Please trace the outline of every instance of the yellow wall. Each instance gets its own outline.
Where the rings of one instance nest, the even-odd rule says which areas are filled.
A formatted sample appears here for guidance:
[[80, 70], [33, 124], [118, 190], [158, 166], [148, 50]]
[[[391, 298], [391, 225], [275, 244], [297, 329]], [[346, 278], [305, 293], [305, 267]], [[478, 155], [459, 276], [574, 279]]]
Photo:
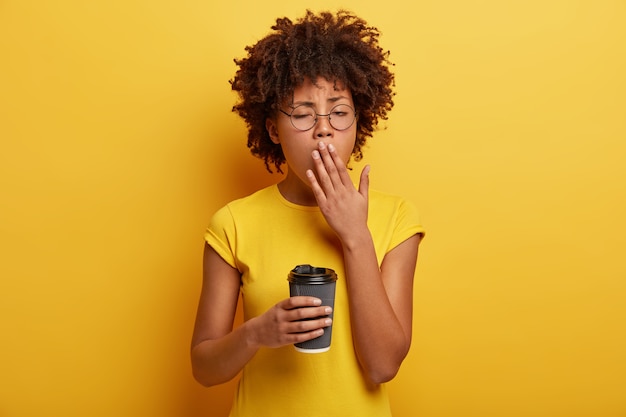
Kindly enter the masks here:
[[[437, 1], [402, 1], [344, 0], [343, 4], [383, 30], [382, 42], [396, 63], [398, 97], [386, 130], [379, 133], [366, 151], [374, 187], [405, 195], [421, 207], [428, 234], [422, 248], [416, 288], [414, 347], [390, 389], [396, 417], [622, 417], [626, 415], [626, 284], [626, 218], [626, 5], [623, 0]], [[227, 82], [234, 70], [232, 59], [265, 33], [278, 15], [301, 16], [301, 2], [269, 1], [28, 1], [4, 0], [0, 6], [0, 416], [185, 417], [226, 415], [233, 383], [205, 390], [191, 379], [188, 348], [200, 283], [202, 232], [212, 212], [226, 202], [276, 180], [246, 150], [243, 124], [229, 111], [234, 99]], [[315, 10], [338, 6], [336, 1], [321, 0]]]

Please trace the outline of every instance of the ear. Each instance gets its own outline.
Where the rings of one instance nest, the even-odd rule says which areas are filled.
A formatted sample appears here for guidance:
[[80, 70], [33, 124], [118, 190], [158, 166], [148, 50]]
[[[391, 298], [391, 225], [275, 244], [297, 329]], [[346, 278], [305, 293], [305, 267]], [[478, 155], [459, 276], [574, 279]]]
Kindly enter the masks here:
[[278, 144], [280, 143], [278, 133], [277, 125], [275, 120], [267, 117], [266, 122], [266, 129], [273, 143]]

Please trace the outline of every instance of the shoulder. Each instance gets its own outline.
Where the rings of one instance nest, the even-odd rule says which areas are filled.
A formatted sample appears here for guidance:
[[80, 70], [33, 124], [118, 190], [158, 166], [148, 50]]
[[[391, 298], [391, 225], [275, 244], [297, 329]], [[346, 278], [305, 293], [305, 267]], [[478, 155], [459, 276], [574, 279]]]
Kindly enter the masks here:
[[236, 248], [241, 236], [241, 231], [245, 230], [249, 232], [254, 231], [259, 229], [259, 225], [265, 224], [264, 218], [267, 213], [266, 211], [271, 209], [273, 197], [272, 187], [270, 186], [247, 196], [232, 201], [223, 206], [212, 215], [204, 235], [206, 242], [216, 250], [220, 256], [228, 262], [231, 266], [235, 266], [235, 258], [232, 252], [234, 247]]
[[280, 192], [275, 184], [259, 190], [247, 196], [237, 199], [231, 201], [217, 210], [210, 218], [209, 226], [211, 229], [222, 228], [226, 228], [232, 231], [240, 230], [246, 230], [250, 228], [257, 229], [262, 226], [268, 226], [275, 223], [279, 218], [283, 218], [289, 211], [285, 206], [280, 197]]
[[216, 213], [216, 215], [222, 214], [226, 212], [233, 214], [255, 210], [263, 210], [263, 208], [276, 202], [275, 192], [277, 192], [275, 184], [257, 191], [249, 195], [231, 201], [219, 209]]
[[401, 196], [393, 194], [382, 192], [378, 190], [369, 190], [369, 206], [368, 221], [372, 227], [387, 228], [391, 227], [397, 230], [405, 230], [411, 233], [424, 233], [424, 229], [417, 206], [412, 202]]
[[412, 202], [401, 196], [384, 192], [374, 189], [370, 189], [369, 192], [370, 210], [390, 210], [394, 211], [403, 210], [417, 211], [416, 206]]

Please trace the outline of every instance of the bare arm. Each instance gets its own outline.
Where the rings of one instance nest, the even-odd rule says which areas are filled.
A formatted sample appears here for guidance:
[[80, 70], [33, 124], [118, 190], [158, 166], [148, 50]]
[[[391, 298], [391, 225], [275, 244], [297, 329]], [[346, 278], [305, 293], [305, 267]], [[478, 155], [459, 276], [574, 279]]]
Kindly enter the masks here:
[[381, 383], [391, 380], [397, 373], [410, 348], [412, 332], [412, 319], [413, 279], [421, 235], [414, 235], [389, 252], [385, 257], [379, 271], [370, 235], [364, 235], [362, 240], [355, 240], [353, 244], [344, 244], [344, 251], [355, 349], [361, 365], [373, 383]]
[[225, 382], [233, 378], [254, 355], [258, 348], [249, 343], [249, 338], [246, 327], [242, 325], [233, 332], [233, 325], [239, 296], [240, 278], [239, 272], [226, 263], [210, 246], [205, 245], [203, 264], [203, 283], [192, 340], [192, 347], [191, 354], [193, 374], [197, 381], [204, 385], [209, 386]]
[[277, 347], [300, 342], [320, 336], [330, 323], [325, 319], [297, 321], [302, 318], [320, 317], [329, 314], [328, 307], [320, 307], [321, 300], [311, 297], [291, 297], [278, 303], [262, 315], [249, 320], [233, 330], [233, 325], [239, 296], [240, 278], [239, 272], [223, 260], [209, 245], [205, 245], [203, 264], [203, 282], [192, 341], [191, 358], [193, 374], [197, 381], [206, 386], [223, 383], [235, 377], [261, 347]]
[[414, 235], [389, 252], [383, 260], [379, 269], [373, 242], [367, 224], [368, 188], [369, 166], [363, 170], [358, 190], [353, 186], [344, 164], [333, 148], [320, 144], [319, 153], [313, 155], [316, 173], [309, 171], [308, 176], [319, 206], [327, 221], [341, 240], [346, 270], [352, 328], [356, 354], [367, 378], [374, 384], [386, 382], [395, 376], [410, 347], [411, 340], [413, 279], [421, 235]]

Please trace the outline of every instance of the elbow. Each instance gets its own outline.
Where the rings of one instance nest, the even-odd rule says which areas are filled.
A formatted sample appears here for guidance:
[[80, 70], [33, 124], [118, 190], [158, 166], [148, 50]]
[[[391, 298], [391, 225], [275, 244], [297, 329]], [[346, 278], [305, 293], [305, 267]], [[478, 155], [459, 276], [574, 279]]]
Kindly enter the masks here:
[[200, 384], [205, 387], [210, 387], [226, 383], [234, 379], [239, 373], [237, 372], [234, 373], [220, 368], [208, 368], [200, 365], [196, 365], [192, 364], [192, 374], [195, 380]]
[[362, 368], [363, 372], [366, 379], [369, 383], [374, 386], [388, 382], [395, 378], [399, 370], [404, 357], [395, 359], [389, 358], [386, 360], [380, 360], [372, 361], [368, 364], [363, 363]]
[[210, 387], [222, 384], [227, 382], [234, 378], [234, 376], [226, 375], [222, 375], [218, 373], [214, 372], [210, 372], [203, 370], [199, 370], [194, 367], [192, 370], [192, 374], [194, 378], [198, 383], [204, 387]]
[[366, 373], [366, 377], [370, 384], [375, 385], [379, 385], [391, 381], [397, 374], [399, 370], [399, 366], [395, 367], [381, 367], [378, 369], [373, 369]]
[[227, 382], [235, 376], [231, 375], [218, 368], [213, 367], [206, 363], [201, 357], [194, 355], [195, 352], [192, 351], [191, 365], [193, 378], [201, 385], [205, 387], [210, 387]]
[[369, 363], [361, 362], [365, 377], [371, 385], [379, 385], [390, 381], [395, 378], [399, 371], [402, 363], [408, 353], [409, 346], [404, 347], [395, 353], [387, 356], [386, 359], [378, 358], [369, 361]]
[[194, 378], [198, 383], [204, 387], [209, 387], [219, 384], [214, 381], [207, 375], [204, 374], [194, 369], [193, 368], [192, 373]]
[[216, 385], [214, 378], [211, 378], [211, 372], [206, 370], [206, 366], [203, 366], [203, 362], [196, 349], [192, 347], [191, 354], [191, 369], [193, 378], [201, 385], [205, 387], [210, 387]]

